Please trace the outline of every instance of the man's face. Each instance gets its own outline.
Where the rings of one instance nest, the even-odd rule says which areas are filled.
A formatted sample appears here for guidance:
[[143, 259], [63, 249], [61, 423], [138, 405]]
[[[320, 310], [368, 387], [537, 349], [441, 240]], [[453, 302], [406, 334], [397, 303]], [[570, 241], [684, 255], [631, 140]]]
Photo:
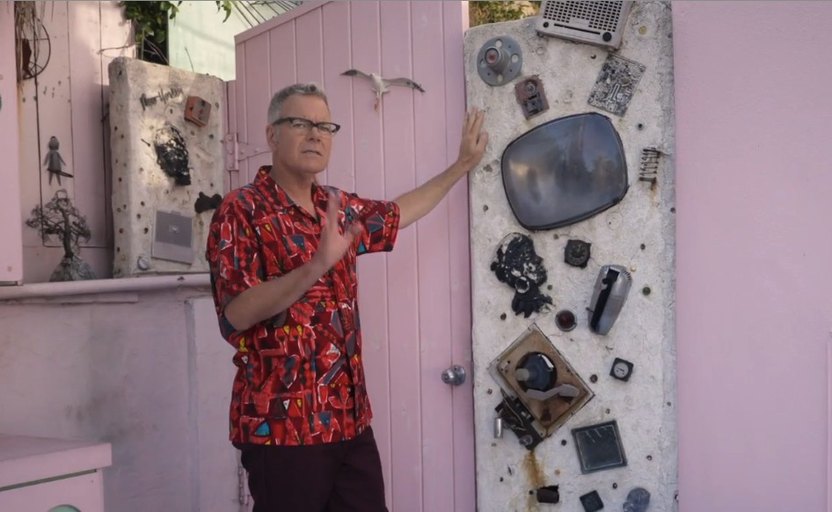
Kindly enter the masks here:
[[[293, 127], [291, 123], [272, 124], [267, 127], [267, 138], [272, 151], [274, 164], [279, 170], [299, 176], [315, 176], [327, 167], [331, 150], [332, 136], [316, 128], [305, 129]], [[324, 100], [316, 96], [298, 95], [292, 95], [284, 102], [280, 118], [294, 117], [307, 119], [315, 123], [331, 121], [329, 110]]]

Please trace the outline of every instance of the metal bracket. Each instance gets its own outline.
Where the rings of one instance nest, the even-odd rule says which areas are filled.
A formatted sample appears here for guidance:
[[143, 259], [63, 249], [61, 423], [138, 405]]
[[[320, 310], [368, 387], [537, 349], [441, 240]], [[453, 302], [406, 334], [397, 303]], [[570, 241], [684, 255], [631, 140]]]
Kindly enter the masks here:
[[223, 137], [222, 142], [225, 149], [225, 168], [226, 172], [239, 172], [240, 166], [240, 162], [245, 159], [251, 158], [271, 151], [268, 147], [257, 146], [248, 144], [240, 141], [238, 132], [230, 132]]
[[518, 398], [509, 396], [503, 392], [503, 400], [495, 409], [503, 424], [516, 434], [521, 445], [531, 451], [543, 440], [542, 436], [539, 434], [532, 424], [534, 418], [529, 410], [522, 404]]
[[515, 95], [526, 119], [546, 111], [549, 107], [542, 82], [538, 76], [533, 76], [520, 81], [515, 86]]
[[522, 49], [515, 40], [507, 36], [498, 36], [487, 41], [480, 50], [477, 57], [477, 69], [482, 80], [490, 86], [498, 86], [506, 84], [519, 75], [522, 68]]

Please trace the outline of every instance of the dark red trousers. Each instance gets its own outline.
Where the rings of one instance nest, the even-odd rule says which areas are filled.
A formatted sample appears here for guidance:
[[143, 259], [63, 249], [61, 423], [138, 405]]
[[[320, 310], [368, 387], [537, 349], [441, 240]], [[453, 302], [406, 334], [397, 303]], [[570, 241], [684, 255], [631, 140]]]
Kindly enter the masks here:
[[354, 439], [330, 444], [303, 446], [280, 446], [246, 445], [241, 447], [242, 464], [249, 474], [249, 491], [254, 500], [254, 512], [386, 512], [382, 471], [378, 449], [370, 427]]

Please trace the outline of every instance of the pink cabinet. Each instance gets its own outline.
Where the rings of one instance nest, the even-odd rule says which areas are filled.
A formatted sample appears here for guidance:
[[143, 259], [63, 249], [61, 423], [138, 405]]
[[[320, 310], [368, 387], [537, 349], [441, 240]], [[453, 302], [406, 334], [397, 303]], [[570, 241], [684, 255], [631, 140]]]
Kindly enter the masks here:
[[19, 512], [46, 512], [59, 511], [104, 512], [102, 475], [101, 470], [111, 464], [112, 460], [110, 444], [31, 437], [0, 435], [0, 510]]

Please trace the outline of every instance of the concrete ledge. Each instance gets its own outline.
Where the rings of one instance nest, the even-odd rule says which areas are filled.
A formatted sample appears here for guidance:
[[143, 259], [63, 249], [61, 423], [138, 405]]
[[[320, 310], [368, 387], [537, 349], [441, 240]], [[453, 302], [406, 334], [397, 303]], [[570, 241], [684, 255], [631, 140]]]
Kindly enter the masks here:
[[121, 294], [138, 292], [181, 289], [185, 288], [210, 290], [210, 278], [208, 273], [198, 273], [194, 274], [184, 274], [111, 279], [90, 280], [82, 281], [40, 283], [6, 287], [0, 287], [0, 301], [17, 301], [25, 299], [52, 299], [58, 297], [66, 297], [107, 294]]
[[59, 477], [109, 467], [112, 462], [111, 447], [110, 443], [102, 443], [21, 436], [0, 435], [0, 490], [21, 485], [31, 482]]

